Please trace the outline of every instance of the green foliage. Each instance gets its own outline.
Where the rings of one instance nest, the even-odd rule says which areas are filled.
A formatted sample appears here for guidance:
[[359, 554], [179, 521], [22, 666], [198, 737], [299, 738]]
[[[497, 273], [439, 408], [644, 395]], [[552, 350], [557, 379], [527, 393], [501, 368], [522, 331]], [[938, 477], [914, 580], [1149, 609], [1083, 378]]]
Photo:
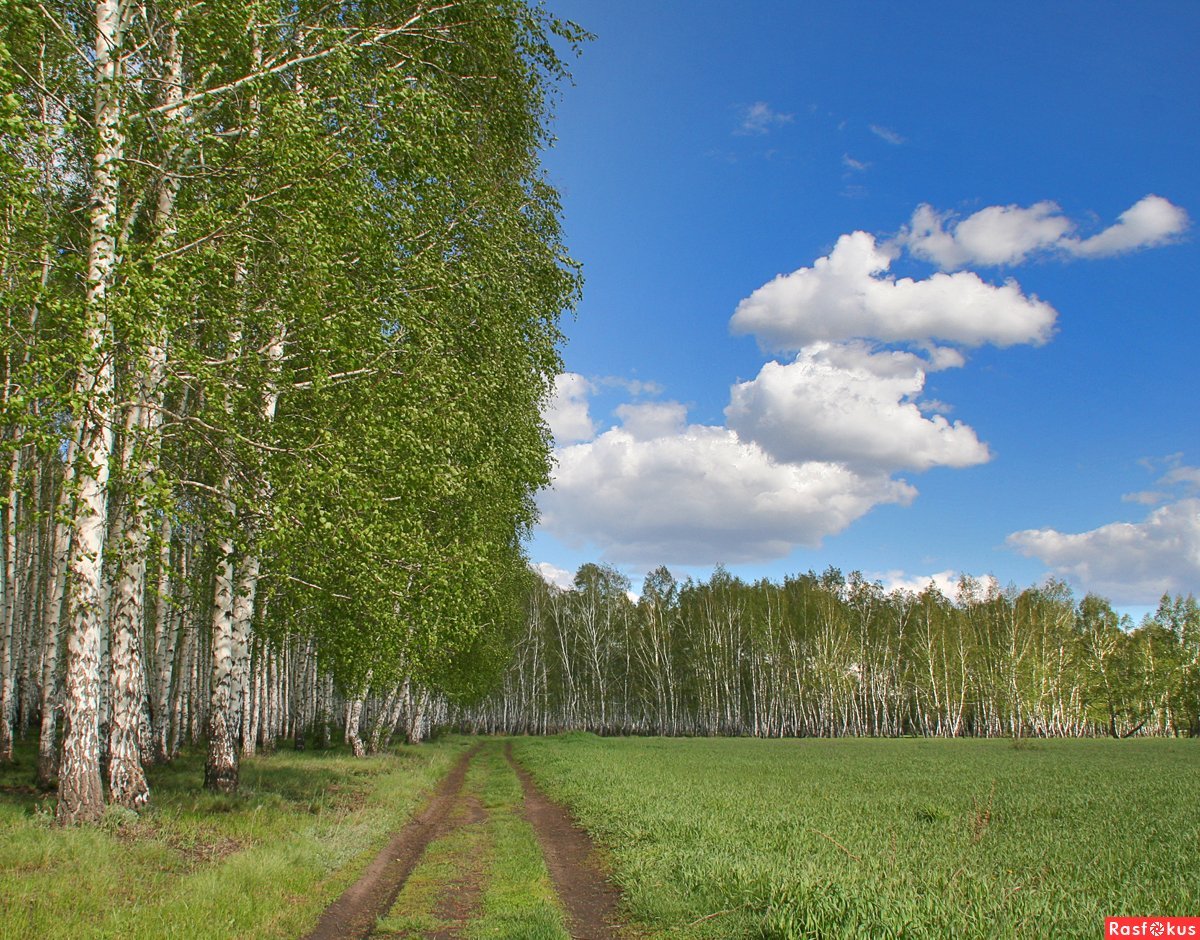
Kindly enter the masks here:
[[[216, 1], [199, 5], [130, 3], [114, 94], [125, 157], [116, 163], [117, 252], [102, 315], [85, 308], [97, 77], [82, 50], [95, 47], [93, 10], [68, 0], [32, 5], [5, 0], [0, 8], [0, 343], [0, 437], [30, 446], [28, 501], [47, 480], [51, 504], [70, 475], [71, 435], [102, 422], [116, 429], [106, 509], [115, 533], [108, 559], [145, 551], [144, 540], [124, 547], [120, 536], [165, 518], [172, 522], [173, 560], [187, 560], [172, 589], [187, 586], [197, 622], [206, 623], [216, 551], [225, 539], [263, 562], [255, 629], [267, 640], [309, 634], [345, 689], [405, 679], [461, 696], [479, 695], [497, 647], [519, 620], [517, 595], [527, 567], [521, 545], [534, 523], [534, 493], [550, 479], [550, 435], [540, 415], [561, 365], [559, 317], [579, 298], [581, 275], [562, 242], [558, 196], [540, 171], [555, 93], [568, 72], [555, 47], [576, 48], [585, 35], [521, 0], [476, 0], [442, 5], [410, 0], [333, 4]], [[112, 362], [115, 390], [99, 396], [89, 378], [100, 362]]]

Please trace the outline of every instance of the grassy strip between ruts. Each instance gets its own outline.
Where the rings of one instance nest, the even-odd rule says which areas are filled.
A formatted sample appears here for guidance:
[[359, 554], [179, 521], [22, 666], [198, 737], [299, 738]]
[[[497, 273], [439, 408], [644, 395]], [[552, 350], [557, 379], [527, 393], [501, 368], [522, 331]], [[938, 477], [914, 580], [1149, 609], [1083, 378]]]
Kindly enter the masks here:
[[1077, 741], [897, 740], [600, 739], [589, 735], [517, 740], [516, 754], [550, 795], [565, 803], [608, 850], [629, 912], [652, 937], [1098, 937], [1108, 915], [1195, 915], [1200, 912], [1200, 803], [1196, 799], [1200, 742], [1180, 740]]
[[[563, 911], [558, 902], [533, 830], [521, 814], [523, 796], [520, 784], [504, 757], [500, 741], [486, 742], [468, 772], [462, 797], [451, 815], [449, 831], [431, 843], [416, 870], [412, 873], [389, 915], [381, 919], [375, 936], [418, 937], [437, 935], [514, 940], [567, 940]], [[456, 891], [470, 896], [470, 909], [456, 911], [457, 921], [448, 920], [444, 912], [454, 904]]]
[[99, 827], [62, 829], [52, 823], [53, 799], [38, 795], [31, 786], [33, 754], [27, 747], [19, 751], [17, 765], [0, 771], [0, 938], [56, 937], [187, 938], [295, 938], [310, 929], [323, 909], [351, 883], [392, 832], [401, 827], [470, 741], [454, 739], [358, 760], [342, 750], [309, 752], [281, 751], [243, 761], [239, 794], [221, 797], [201, 791], [204, 754], [186, 754], [168, 766], [151, 769], [152, 803], [142, 814], [112, 808]]

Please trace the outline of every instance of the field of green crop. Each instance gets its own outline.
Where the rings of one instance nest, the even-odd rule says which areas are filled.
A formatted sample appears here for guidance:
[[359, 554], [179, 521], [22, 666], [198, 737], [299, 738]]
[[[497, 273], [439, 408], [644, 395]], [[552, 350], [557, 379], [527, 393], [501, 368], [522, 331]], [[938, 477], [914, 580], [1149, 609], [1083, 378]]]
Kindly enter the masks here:
[[514, 752], [551, 796], [562, 799], [607, 850], [632, 918], [661, 937], [1100, 937], [1106, 915], [1200, 915], [1200, 743], [1181, 740], [1103, 741], [630, 739], [569, 735], [550, 739], [520, 738]]

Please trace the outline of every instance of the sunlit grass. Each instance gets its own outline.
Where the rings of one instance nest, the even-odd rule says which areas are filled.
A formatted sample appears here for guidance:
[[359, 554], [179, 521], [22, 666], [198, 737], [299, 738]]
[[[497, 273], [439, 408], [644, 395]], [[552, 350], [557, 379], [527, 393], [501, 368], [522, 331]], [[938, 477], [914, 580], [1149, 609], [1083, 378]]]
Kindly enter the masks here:
[[233, 797], [203, 792], [203, 754], [188, 754], [166, 767], [151, 769], [152, 805], [140, 814], [112, 808], [100, 826], [63, 829], [53, 824], [53, 798], [31, 792], [33, 753], [23, 748], [17, 766], [0, 775], [0, 938], [57, 937], [185, 938], [298, 937], [312, 926], [322, 910], [342, 892], [449, 768], [466, 743], [460, 739], [358, 760], [341, 751], [299, 753], [283, 751], [243, 762], [240, 791]]
[[890, 937], [1099, 936], [1106, 915], [1193, 914], [1200, 909], [1200, 801], [1195, 800], [1200, 758], [1198, 742], [1161, 740], [1037, 742], [1017, 749], [1008, 741], [611, 739], [570, 735], [555, 739], [521, 739], [516, 752], [550, 793], [565, 801], [609, 850], [631, 915], [663, 937]]

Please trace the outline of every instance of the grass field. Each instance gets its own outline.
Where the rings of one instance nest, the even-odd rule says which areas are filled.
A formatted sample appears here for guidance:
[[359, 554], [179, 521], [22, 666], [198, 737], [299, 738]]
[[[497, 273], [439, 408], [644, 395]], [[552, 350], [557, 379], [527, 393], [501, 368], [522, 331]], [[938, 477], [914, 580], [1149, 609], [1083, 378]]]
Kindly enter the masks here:
[[[1200, 915], [1200, 743], [1176, 740], [1081, 741], [883, 740], [615, 739], [578, 734], [514, 740], [514, 753], [549, 794], [567, 804], [600, 843], [624, 892], [624, 912], [635, 937], [1100, 937], [1106, 915]], [[234, 798], [202, 793], [202, 754], [152, 771], [153, 805], [140, 815], [112, 810], [99, 828], [60, 829], [52, 823], [52, 801], [31, 788], [33, 754], [22, 750], [18, 766], [0, 771], [0, 937], [280, 938], [301, 936], [423, 800], [472, 740], [452, 738], [361, 761], [341, 752], [281, 753], [244, 762], [241, 792]], [[471, 762], [452, 826], [433, 840], [377, 934], [384, 937], [444, 935], [457, 922], [462, 937], [564, 938], [563, 916], [536, 840], [522, 812], [522, 790], [497, 741], [489, 741]]]
[[1100, 937], [1107, 915], [1200, 915], [1200, 745], [1192, 741], [1150, 740], [1106, 741], [894, 740], [602, 739], [584, 734], [517, 741], [515, 752], [549, 794], [565, 802], [608, 850], [630, 914], [654, 937]]
[[21, 749], [17, 766], [0, 771], [0, 939], [90, 937], [137, 938], [296, 938], [313, 925], [318, 914], [351, 882], [392, 831], [399, 828], [469, 742], [458, 739], [356, 761], [345, 752], [298, 753], [287, 751], [243, 762], [240, 793], [232, 798], [202, 792], [204, 754], [187, 754], [171, 765], [151, 769], [152, 805], [141, 814], [111, 810], [99, 828], [60, 829], [52, 823], [53, 800], [33, 791], [32, 750]]

